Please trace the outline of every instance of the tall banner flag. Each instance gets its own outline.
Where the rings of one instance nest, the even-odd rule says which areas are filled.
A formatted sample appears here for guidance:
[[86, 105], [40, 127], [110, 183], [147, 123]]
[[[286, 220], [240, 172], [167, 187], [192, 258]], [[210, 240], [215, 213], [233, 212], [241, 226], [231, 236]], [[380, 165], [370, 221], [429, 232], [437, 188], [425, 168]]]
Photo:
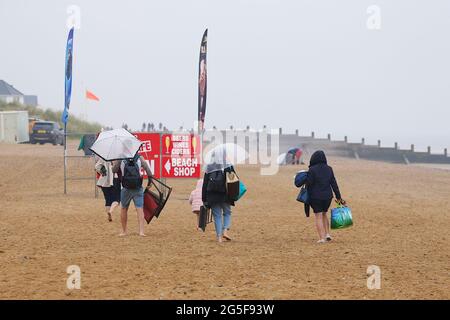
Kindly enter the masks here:
[[203, 35], [201, 43], [199, 61], [199, 78], [198, 82], [199, 86], [198, 87], [198, 115], [199, 131], [199, 135], [203, 131], [206, 111], [207, 86], [207, 39], [208, 29], [206, 29]]
[[74, 27], [69, 32], [66, 48], [65, 69], [65, 102], [64, 109], [61, 120], [66, 126], [68, 119], [68, 112], [71, 98], [72, 84], [72, 70], [73, 48], [73, 43]]

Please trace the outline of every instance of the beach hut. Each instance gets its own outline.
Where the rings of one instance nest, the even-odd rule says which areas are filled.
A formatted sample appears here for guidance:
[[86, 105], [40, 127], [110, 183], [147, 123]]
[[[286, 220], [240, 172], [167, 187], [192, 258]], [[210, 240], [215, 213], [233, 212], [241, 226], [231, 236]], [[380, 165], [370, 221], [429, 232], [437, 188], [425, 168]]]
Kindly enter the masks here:
[[21, 143], [29, 141], [28, 115], [28, 111], [5, 111], [0, 113], [0, 143]]

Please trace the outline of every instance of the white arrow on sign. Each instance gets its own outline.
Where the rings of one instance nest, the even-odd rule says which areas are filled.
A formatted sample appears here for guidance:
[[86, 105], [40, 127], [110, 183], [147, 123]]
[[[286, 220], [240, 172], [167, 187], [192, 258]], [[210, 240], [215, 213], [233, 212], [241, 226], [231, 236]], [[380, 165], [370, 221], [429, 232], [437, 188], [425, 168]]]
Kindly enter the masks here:
[[170, 174], [171, 166], [170, 159], [169, 159], [164, 166], [168, 174]]

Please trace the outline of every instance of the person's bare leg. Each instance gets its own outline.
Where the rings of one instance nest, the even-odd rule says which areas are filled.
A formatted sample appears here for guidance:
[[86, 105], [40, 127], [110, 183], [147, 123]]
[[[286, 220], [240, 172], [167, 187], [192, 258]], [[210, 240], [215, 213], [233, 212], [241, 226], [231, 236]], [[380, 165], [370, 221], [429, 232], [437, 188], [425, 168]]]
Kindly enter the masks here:
[[196, 214], [197, 220], [197, 230], [200, 231], [201, 229], [199, 226], [199, 224], [200, 212], [198, 211], [193, 212]]
[[111, 215], [119, 205], [119, 202], [116, 201], [112, 203], [110, 209], [109, 213], [110, 211]]
[[323, 220], [322, 213], [315, 213], [315, 221], [316, 227], [319, 237], [320, 240], [318, 241], [325, 241], [325, 232], [323, 224]]
[[136, 208], [137, 215], [139, 227], [139, 235], [142, 236], [146, 236], [144, 231], [145, 223], [144, 213], [143, 208]]
[[112, 219], [110, 212], [111, 207], [109, 206], [105, 206], [105, 209], [108, 217], [108, 221], [110, 221], [111, 223]]
[[329, 221], [327, 217], [327, 212], [324, 212], [322, 213], [323, 223], [325, 234], [326, 240], [331, 241], [329, 240], [333, 240], [332, 239], [330, 235], [330, 228]]
[[120, 236], [125, 236], [127, 232], [127, 216], [128, 208], [121, 208], [121, 217], [122, 233], [121, 231]]

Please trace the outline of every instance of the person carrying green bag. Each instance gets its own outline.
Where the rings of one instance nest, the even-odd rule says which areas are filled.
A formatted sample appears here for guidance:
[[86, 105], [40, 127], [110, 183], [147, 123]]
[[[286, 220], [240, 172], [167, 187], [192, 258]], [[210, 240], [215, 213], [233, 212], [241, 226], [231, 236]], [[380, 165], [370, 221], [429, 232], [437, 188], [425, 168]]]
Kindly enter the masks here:
[[327, 215], [334, 193], [339, 204], [345, 205], [345, 201], [342, 199], [338, 185], [332, 168], [328, 166], [326, 157], [323, 151], [320, 150], [313, 153], [311, 157], [310, 162], [306, 185], [308, 193], [308, 202], [315, 214], [315, 221], [316, 227], [319, 237], [318, 243], [324, 243], [332, 240], [329, 223]]
[[332, 209], [331, 212], [331, 229], [341, 229], [349, 227], [353, 225], [353, 221], [352, 217], [351, 210], [349, 207], [345, 206], [338, 202], [338, 203], [337, 207]]

